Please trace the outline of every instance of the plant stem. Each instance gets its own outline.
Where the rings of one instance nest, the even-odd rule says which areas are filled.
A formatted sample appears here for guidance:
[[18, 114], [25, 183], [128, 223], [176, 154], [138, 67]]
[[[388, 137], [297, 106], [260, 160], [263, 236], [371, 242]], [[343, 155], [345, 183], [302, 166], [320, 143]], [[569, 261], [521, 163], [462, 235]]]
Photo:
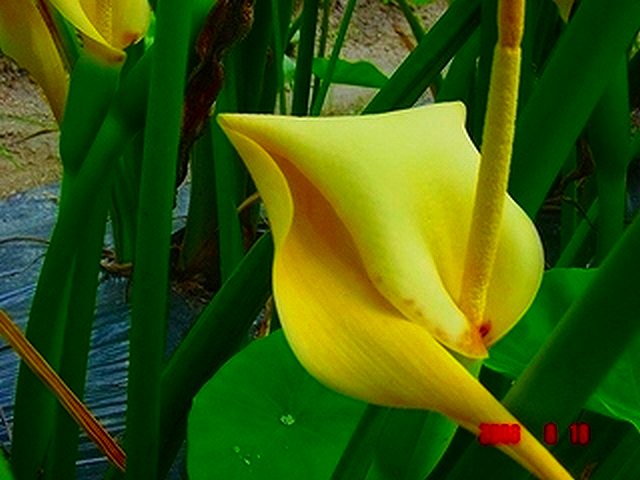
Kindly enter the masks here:
[[314, 51], [317, 15], [319, 0], [305, 0], [303, 9], [299, 48], [299, 52], [295, 74], [295, 83], [292, 102], [292, 107], [291, 111], [293, 115], [306, 116], [308, 112], [308, 108], [310, 93], [312, 66]]
[[420, 20], [417, 15], [415, 15], [408, 3], [407, 0], [396, 0], [405, 17], [411, 29], [415, 39], [419, 43], [424, 35], [425, 31]]
[[[123, 148], [139, 128], [144, 118], [140, 108], [145, 105], [149, 61], [143, 58], [126, 79], [116, 97], [77, 175], [64, 175], [62, 185], [59, 212], [35, 292], [26, 333], [29, 340], [54, 369], [59, 369], [61, 360], [74, 265], [80, 250], [76, 243], [79, 232], [84, 231], [85, 219], [93, 212], [103, 189], [108, 189], [114, 177], [109, 167], [121, 154]], [[21, 364], [16, 392], [12, 449], [12, 464], [14, 471], [19, 478], [37, 478], [38, 473], [44, 466], [52, 439], [56, 406], [53, 398], [26, 366]]]
[[[91, 334], [93, 324], [99, 275], [99, 259], [102, 252], [108, 199], [107, 190], [103, 187], [102, 192], [97, 192], [95, 205], [92, 214], [88, 216], [85, 230], [77, 240], [79, 244], [71, 281], [70, 300], [67, 312], [67, 323], [64, 334], [64, 341], [59, 373], [71, 391], [81, 399], [84, 395]], [[51, 478], [72, 478], [75, 476], [78, 439], [77, 417], [72, 414], [71, 418], [59, 407], [55, 420], [55, 427], [51, 450], [47, 457], [48, 473]], [[91, 432], [86, 425], [79, 423], [94, 441], [100, 446], [91, 436]], [[109, 450], [102, 449], [104, 453], [109, 457]]]
[[610, 74], [611, 80], [593, 111], [589, 126], [589, 142], [596, 166], [596, 177], [600, 210], [598, 217], [598, 232], [596, 262], [600, 263], [615, 244], [623, 232], [626, 191], [626, 177], [628, 162], [628, 152], [630, 144], [630, 129], [627, 59], [626, 53], [619, 53], [619, 60]]
[[311, 116], [317, 116], [319, 115], [326, 97], [335, 69], [339, 54], [345, 39], [349, 24], [356, 4], [356, 0], [349, 0], [344, 12], [339, 29], [337, 37], [333, 46], [330, 58], [328, 64], [325, 78], [320, 85], [319, 91], [316, 92], [311, 111]]
[[217, 270], [218, 259], [216, 242], [218, 225], [216, 211], [215, 169], [213, 159], [210, 120], [204, 124], [202, 136], [196, 141], [192, 152], [191, 165], [192, 178], [189, 207], [183, 243], [180, 255], [180, 271], [197, 271], [198, 269], [212, 272]]
[[83, 427], [88, 436], [119, 469], [124, 470], [125, 454], [115, 441], [75, 394], [62, 380], [46, 361], [27, 339], [6, 313], [0, 309], [0, 332], [12, 348], [18, 354], [34, 373], [56, 396], [61, 404], [78, 424]]
[[[320, 29], [318, 41], [318, 49], [315, 56], [319, 58], [324, 58], [326, 51], [327, 40], [329, 28], [329, 23], [330, 13], [332, 6], [332, 0], [322, 0], [322, 16], [320, 25]], [[320, 89], [320, 84], [321, 80], [320, 77], [315, 77], [313, 84], [313, 92], [311, 100], [311, 104], [315, 106]]]
[[180, 433], [184, 431], [184, 423], [193, 398], [211, 376], [248, 341], [247, 332], [271, 292], [271, 266], [273, 259], [273, 243], [270, 235], [264, 235], [254, 245], [198, 318], [185, 338], [175, 351], [163, 370], [161, 385], [162, 390], [161, 407], [161, 439], [162, 449], [160, 475], [161, 479], [170, 465], [180, 443], [172, 444], [172, 440]]
[[366, 408], [361, 418], [332, 475], [331, 480], [359, 480], [365, 478], [373, 460], [373, 456], [377, 440], [382, 430], [385, 420], [390, 409], [388, 408], [369, 404]]
[[279, 1], [272, 1], [273, 34], [274, 56], [276, 78], [279, 112], [282, 116], [286, 114], [286, 98], [284, 86], [284, 77], [283, 66], [284, 48], [282, 36], [282, 29], [279, 5]]
[[127, 450], [129, 459], [126, 479], [157, 480], [160, 421], [160, 384], [167, 317], [169, 253], [177, 156], [181, 125], [192, 8], [180, 0], [159, 0], [157, 8], [156, 36], [152, 60], [140, 188], [132, 298], [133, 302], [130, 336], [130, 359], [127, 416]]

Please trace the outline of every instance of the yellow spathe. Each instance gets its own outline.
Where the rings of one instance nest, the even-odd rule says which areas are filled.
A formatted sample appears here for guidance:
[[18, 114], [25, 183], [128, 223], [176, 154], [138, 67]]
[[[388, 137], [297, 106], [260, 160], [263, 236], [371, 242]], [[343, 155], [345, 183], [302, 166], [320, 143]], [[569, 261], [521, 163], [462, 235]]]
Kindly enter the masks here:
[[68, 87], [68, 75], [45, 22], [43, 18], [33, 2], [29, 0], [0, 0], [0, 49], [8, 56], [12, 58], [22, 67], [29, 71], [41, 87], [50, 104], [53, 113], [57, 120], [61, 120]]
[[[461, 103], [447, 103], [378, 115], [313, 119], [259, 115], [220, 114], [219, 122], [246, 164], [265, 203], [276, 243], [273, 273], [274, 295], [284, 332], [298, 359], [313, 376], [336, 390], [371, 403], [390, 406], [429, 409], [442, 412], [476, 434], [481, 423], [513, 423], [517, 422], [442, 345], [469, 357], [485, 357], [487, 347], [503, 336], [526, 311], [539, 287], [543, 269], [543, 252], [534, 225], [510, 198], [506, 202], [497, 255], [487, 299], [485, 321], [476, 329], [456, 306], [460, 291], [478, 168], [478, 154], [464, 130], [465, 109]], [[571, 477], [524, 428], [520, 444], [500, 447], [541, 479], [567, 479]]]
[[[301, 226], [311, 223], [313, 213], [322, 207], [327, 212], [319, 221], [323, 235], [318, 234], [308, 248], [311, 253], [322, 243], [334, 243], [335, 256], [360, 259], [358, 268], [369, 285], [408, 320], [424, 328], [441, 343], [465, 356], [479, 358], [486, 356], [486, 348], [504, 335], [528, 308], [538, 288], [543, 269], [543, 253], [535, 228], [526, 215], [509, 199], [506, 205], [498, 256], [491, 281], [485, 320], [480, 331], [468, 322], [458, 305], [479, 157], [464, 129], [464, 106], [460, 103], [448, 103], [373, 116], [312, 119], [251, 115], [221, 115], [220, 122], [247, 164], [265, 201], [278, 245], [297, 237]], [[344, 229], [354, 251], [328, 237], [338, 228]], [[262, 186], [263, 178], [277, 176], [279, 185]], [[260, 169], [254, 157], [265, 156]], [[273, 203], [280, 205], [274, 213]]]
[[[41, 2], [41, 12], [33, 0], [1, 0], [0, 5], [0, 49], [15, 60], [19, 65], [28, 70], [41, 87], [51, 106], [54, 115], [59, 122], [62, 118], [68, 87], [68, 73], [56, 45], [54, 27], [47, 8], [48, 2]], [[51, 0], [50, 2], [71, 24], [81, 32], [85, 48], [93, 55], [110, 64], [116, 64], [123, 61], [125, 57], [124, 48], [142, 38], [149, 24], [150, 12], [147, 0]]]
[[83, 34], [85, 44], [92, 52], [111, 63], [124, 60], [124, 49], [141, 38], [147, 30], [150, 17], [150, 12], [147, 0], [49, 0], [62, 15]]

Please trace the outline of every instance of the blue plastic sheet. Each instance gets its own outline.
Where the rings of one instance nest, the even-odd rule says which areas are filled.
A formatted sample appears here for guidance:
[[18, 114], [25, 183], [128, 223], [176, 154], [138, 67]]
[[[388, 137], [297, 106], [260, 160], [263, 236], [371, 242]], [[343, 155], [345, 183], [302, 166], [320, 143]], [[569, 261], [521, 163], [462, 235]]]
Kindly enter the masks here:
[[[0, 202], [0, 305], [24, 331], [38, 276], [57, 212], [58, 184], [18, 194]], [[128, 331], [130, 319], [130, 306], [127, 301], [128, 279], [101, 273], [101, 281], [97, 292], [96, 315], [92, 333], [85, 402], [110, 433], [120, 439], [124, 430], [126, 399], [128, 359]], [[19, 357], [0, 339], [0, 442], [6, 450], [10, 450], [10, 433]], [[172, 293], [168, 329], [167, 354], [179, 344], [198, 312], [194, 305], [176, 293]], [[77, 478], [83, 480], [102, 479], [107, 467], [107, 461], [82, 432], [77, 465]], [[182, 226], [187, 209], [189, 185], [180, 190], [174, 215], [174, 230]], [[107, 246], [111, 245], [111, 235], [107, 233], [105, 240]], [[180, 478], [177, 474], [171, 478]]]

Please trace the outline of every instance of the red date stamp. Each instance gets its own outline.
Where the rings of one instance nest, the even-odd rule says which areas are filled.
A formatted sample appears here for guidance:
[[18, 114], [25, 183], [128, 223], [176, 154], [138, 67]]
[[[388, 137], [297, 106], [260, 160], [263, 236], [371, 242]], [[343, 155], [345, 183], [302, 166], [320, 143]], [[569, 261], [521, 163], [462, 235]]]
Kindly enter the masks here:
[[481, 445], [514, 445], [520, 442], [521, 435], [520, 424], [510, 424], [506, 423], [502, 424], [486, 423], [482, 423], [480, 426], [480, 430], [478, 438]]
[[[514, 445], [519, 443], [521, 439], [521, 427], [519, 424], [499, 423], [480, 423], [479, 430], [478, 440], [480, 444], [485, 446], [506, 445]], [[570, 424], [568, 431], [568, 440], [572, 445], [587, 446], [591, 438], [591, 433], [589, 424], [584, 422], [575, 422]], [[558, 443], [559, 439], [558, 425], [551, 422], [544, 425], [542, 438], [547, 445], [554, 445]]]
[[[582, 422], [575, 422], [570, 424], [568, 431], [570, 444], [584, 446], [590, 442], [591, 436], [590, 427], [588, 423]], [[556, 423], [547, 423], [544, 425], [543, 438], [546, 444], [551, 445], [555, 445], [558, 441], [558, 428]]]

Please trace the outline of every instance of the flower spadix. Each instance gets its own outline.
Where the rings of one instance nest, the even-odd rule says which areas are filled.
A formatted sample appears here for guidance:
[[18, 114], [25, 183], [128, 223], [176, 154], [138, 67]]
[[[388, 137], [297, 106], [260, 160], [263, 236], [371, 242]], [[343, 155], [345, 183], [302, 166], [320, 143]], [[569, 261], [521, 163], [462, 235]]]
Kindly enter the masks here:
[[0, 5], [0, 49], [7, 55], [11, 57], [21, 66], [29, 71], [41, 87], [48, 100], [57, 119], [61, 120], [68, 87], [68, 77], [67, 66], [59, 50], [62, 46], [52, 15], [52, 6], [80, 32], [84, 46], [92, 55], [109, 64], [117, 64], [125, 59], [124, 49], [142, 37], [148, 27], [150, 11], [146, 0], [46, 0], [1, 0]]
[[[476, 434], [481, 423], [513, 423], [517, 422], [450, 353], [449, 349], [468, 357], [486, 357], [488, 347], [505, 334], [528, 308], [539, 286], [543, 269], [543, 253], [534, 225], [510, 198], [505, 206], [498, 251], [487, 298], [484, 323], [472, 326], [458, 306], [478, 168], [479, 155], [464, 130], [465, 109], [461, 103], [448, 103], [377, 115], [354, 117], [311, 118], [226, 114], [218, 116], [219, 123], [247, 165], [267, 208], [275, 243], [273, 275], [274, 295], [285, 335], [302, 365], [323, 383], [343, 393], [379, 405], [438, 410]], [[501, 448], [534, 473], [545, 478], [570, 478], [548, 452], [524, 428], [521, 443]]]

